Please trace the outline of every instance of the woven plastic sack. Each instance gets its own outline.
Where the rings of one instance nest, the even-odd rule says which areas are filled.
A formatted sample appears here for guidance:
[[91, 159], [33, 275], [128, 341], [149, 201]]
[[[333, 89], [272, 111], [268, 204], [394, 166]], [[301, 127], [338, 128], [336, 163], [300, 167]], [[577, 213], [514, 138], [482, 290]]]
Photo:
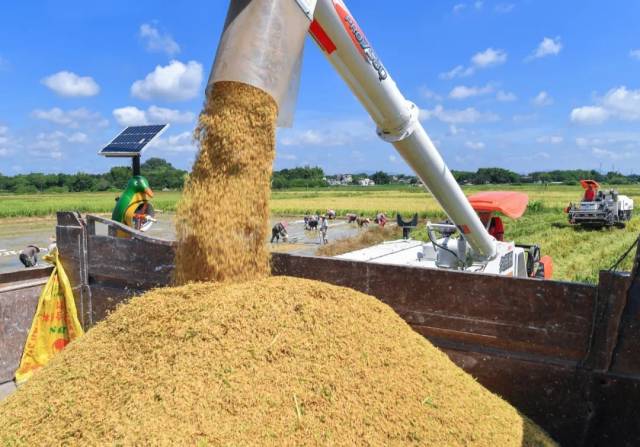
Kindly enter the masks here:
[[16, 383], [22, 383], [29, 379], [34, 371], [47, 364], [51, 358], [73, 340], [81, 336], [84, 332], [79, 322], [71, 285], [59, 259], [58, 252], [55, 248], [50, 254], [45, 256], [44, 260], [54, 265], [54, 269], [39, 298], [37, 308], [21, 360], [20, 365], [16, 373]]

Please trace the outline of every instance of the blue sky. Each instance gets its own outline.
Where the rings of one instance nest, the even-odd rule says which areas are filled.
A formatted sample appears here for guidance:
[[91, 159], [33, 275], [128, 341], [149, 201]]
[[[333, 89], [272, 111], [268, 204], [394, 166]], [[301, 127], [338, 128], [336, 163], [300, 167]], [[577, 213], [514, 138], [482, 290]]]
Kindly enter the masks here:
[[[443, 1], [405, 0], [401, 2], [354, 0], [346, 2], [403, 93], [420, 107], [422, 122], [451, 168], [465, 170], [496, 165], [523, 173], [535, 170], [588, 168], [640, 173], [640, 2], [612, 1]], [[227, 2], [211, 0], [110, 2], [52, 1], [5, 2], [0, 15], [0, 173], [9, 174], [32, 172], [102, 172], [119, 162], [100, 158], [95, 153], [125, 125], [170, 120], [171, 128], [145, 156], [160, 156], [188, 170], [196, 154], [190, 135], [203, 100], [204, 89], [226, 13]], [[294, 128], [279, 130], [276, 169], [307, 164], [322, 166], [329, 173], [382, 170], [409, 174], [409, 170], [391, 146], [377, 139], [370, 119], [310, 39], [306, 49]]]

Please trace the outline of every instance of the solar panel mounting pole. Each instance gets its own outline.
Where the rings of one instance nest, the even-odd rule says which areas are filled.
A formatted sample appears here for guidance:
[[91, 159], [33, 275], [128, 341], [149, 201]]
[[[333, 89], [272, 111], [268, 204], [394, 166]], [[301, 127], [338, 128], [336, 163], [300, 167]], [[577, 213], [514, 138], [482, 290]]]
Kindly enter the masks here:
[[132, 166], [133, 176], [140, 176], [141, 174], [141, 168], [140, 163], [141, 159], [140, 155], [136, 155], [132, 157]]

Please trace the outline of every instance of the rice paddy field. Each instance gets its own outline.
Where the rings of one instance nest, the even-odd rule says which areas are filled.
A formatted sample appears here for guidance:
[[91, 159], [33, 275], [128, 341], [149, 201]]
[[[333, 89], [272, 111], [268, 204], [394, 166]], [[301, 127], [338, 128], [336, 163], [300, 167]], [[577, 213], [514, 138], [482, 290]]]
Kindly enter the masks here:
[[[607, 186], [633, 198], [636, 204], [636, 215], [625, 229], [586, 230], [569, 226], [563, 210], [569, 202], [579, 200], [582, 192], [581, 186], [547, 185], [484, 185], [463, 188], [467, 194], [485, 190], [513, 190], [527, 193], [530, 199], [528, 211], [519, 221], [505, 220], [506, 238], [524, 244], [535, 243], [541, 245], [542, 253], [552, 256], [554, 260], [554, 279], [586, 282], [597, 282], [598, 270], [610, 268], [640, 234], [640, 185], [621, 185]], [[372, 217], [379, 211], [391, 216], [398, 212], [408, 217], [417, 212], [424, 219], [439, 219], [444, 216], [435, 199], [426, 191], [418, 187], [383, 186], [366, 188], [353, 187], [276, 191], [272, 193], [270, 204], [272, 215], [298, 216], [308, 213], [323, 213], [332, 208], [340, 215], [352, 212]], [[102, 193], [78, 193], [22, 195], [0, 195], [0, 218], [24, 216], [41, 216], [53, 214], [58, 210], [77, 210], [81, 212], [108, 212], [112, 209], [116, 192]], [[178, 192], [157, 192], [153, 202], [158, 210], [173, 211], [180, 196]], [[632, 261], [630, 256], [621, 268], [630, 270]]]

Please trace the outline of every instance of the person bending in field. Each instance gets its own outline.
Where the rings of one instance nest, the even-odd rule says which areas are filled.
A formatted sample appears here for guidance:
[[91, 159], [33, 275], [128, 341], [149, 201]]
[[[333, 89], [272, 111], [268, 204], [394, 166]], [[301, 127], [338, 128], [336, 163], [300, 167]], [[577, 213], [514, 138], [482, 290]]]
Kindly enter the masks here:
[[38, 262], [37, 255], [40, 251], [38, 247], [34, 245], [29, 245], [19, 254], [19, 258], [22, 264], [27, 268], [36, 266]]
[[273, 226], [272, 230], [272, 234], [271, 243], [275, 242], [273, 241], [279, 242], [280, 237], [282, 237], [284, 242], [287, 242], [288, 236], [288, 234], [284, 223], [280, 222], [278, 222]]

